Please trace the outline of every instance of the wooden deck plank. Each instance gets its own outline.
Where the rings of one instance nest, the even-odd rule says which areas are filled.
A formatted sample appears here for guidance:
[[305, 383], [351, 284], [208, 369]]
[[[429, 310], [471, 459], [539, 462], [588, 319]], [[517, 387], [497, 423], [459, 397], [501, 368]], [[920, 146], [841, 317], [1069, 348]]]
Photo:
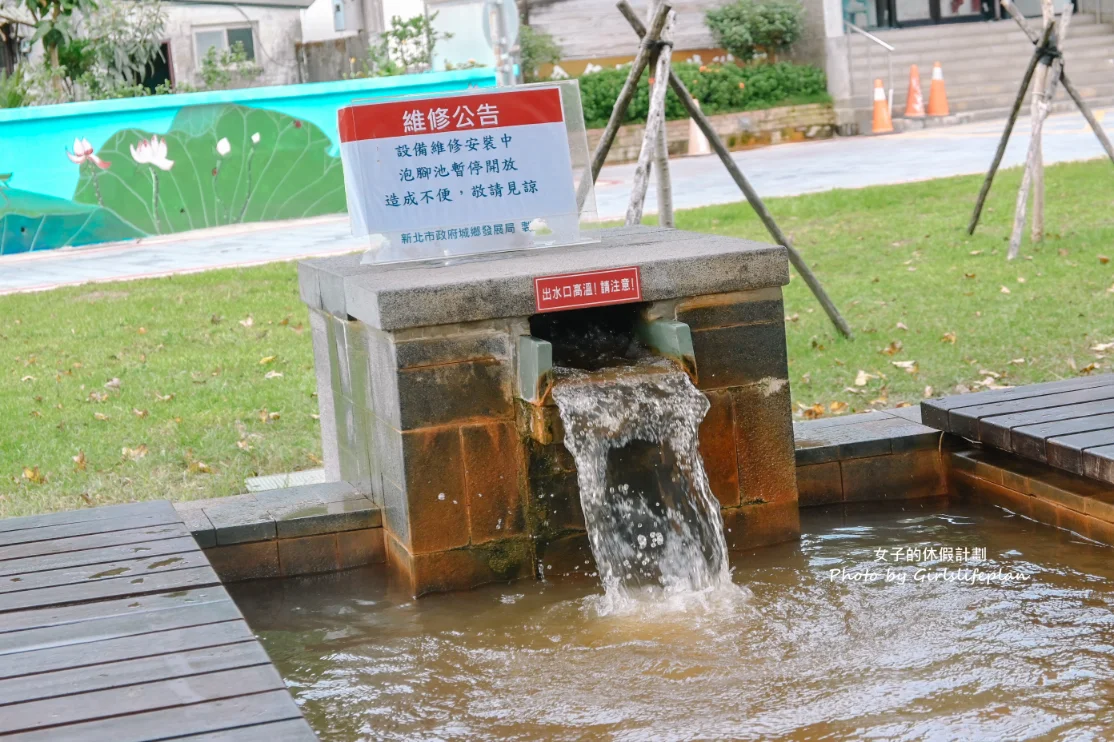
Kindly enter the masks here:
[[284, 682], [275, 669], [270, 664], [145, 683], [69, 696], [22, 703], [10, 713], [0, 713], [0, 735], [63, 726], [58, 732], [65, 733], [64, 727], [85, 722], [202, 703], [281, 689], [285, 690]]
[[[79, 624], [100, 625], [91, 623], [104, 620], [106, 627], [131, 621], [156, 620], [154, 615], [144, 619], [145, 614], [149, 614], [181, 611], [214, 603], [231, 603], [231, 598], [222, 586], [210, 586], [179, 591], [169, 594], [157, 594], [75, 605], [57, 606], [8, 614], [0, 622], [0, 654], [8, 632], [18, 632], [35, 629], [40, 630]], [[109, 636], [123, 636], [111, 628], [95, 628]], [[59, 636], [65, 636], [64, 631], [58, 631]], [[237, 609], [236, 617], [241, 617]]]
[[273, 665], [172, 506], [164, 501], [0, 521], [0, 736], [5, 740], [138, 742], [181, 738], [275, 742], [316, 739]]
[[151, 575], [184, 569], [209, 566], [208, 560], [195, 544], [190, 551], [112, 562], [0, 577], [0, 606], [5, 594], [68, 585], [88, 585], [102, 580]]
[[19, 517], [0, 520], [0, 532], [61, 525], [102, 520], [113, 520], [140, 515], [161, 516], [169, 515], [167, 508], [173, 511], [173, 506], [168, 501], [146, 501], [144, 502], [114, 505]]
[[305, 720], [299, 719], [252, 726], [212, 733], [207, 733], [174, 738], [175, 742], [317, 742], [318, 738]]
[[1016, 427], [1011, 430], [1011, 447], [1014, 452], [1021, 456], [1043, 462], [1047, 461], [1047, 452], [1046, 441], [1051, 438], [1114, 427], [1114, 414], [1102, 414], [1091, 416], [1074, 418], [1038, 424]]
[[991, 390], [922, 401], [922, 421], [925, 425], [949, 432], [949, 411], [978, 405], [1032, 398], [1054, 393], [1114, 384], [1114, 374], [1102, 374], [1017, 387], [1001, 390]]
[[[56, 671], [0, 680], [0, 716], [4, 706], [67, 696], [75, 704], [83, 700], [74, 696], [129, 686], [134, 686], [257, 666], [270, 666], [270, 660], [262, 647], [250, 637], [240, 643], [197, 649], [190, 649], [168, 654]], [[11, 714], [24, 715], [26, 707], [22, 705], [18, 708], [8, 709]]]
[[[252, 726], [273, 722], [301, 719], [300, 711], [284, 688], [276, 691], [139, 713], [133, 715], [18, 733], [5, 738], [4, 742], [153, 742]], [[213, 739], [223, 739], [219, 734]]]
[[72, 585], [67, 585], [13, 593], [0, 594], [0, 614], [37, 608], [143, 595], [153, 593], [161, 593], [220, 584], [220, 580], [210, 566], [206, 566], [136, 577], [118, 577]]
[[181, 523], [181, 519], [172, 508], [170, 513], [162, 512], [136, 515], [115, 519], [102, 519], [0, 532], [0, 546], [10, 546], [47, 541], [70, 537], [112, 532], [137, 528], [146, 528]]
[[1079, 474], [1083, 474], [1083, 457], [1086, 450], [1114, 444], [1114, 428], [1107, 428], [1088, 432], [1052, 438], [1047, 441], [1048, 464]]
[[247, 624], [231, 612], [225, 611], [226, 620], [215, 623], [208, 623], [212, 613], [201, 616], [194, 615], [186, 621], [203, 620], [207, 623], [165, 630], [139, 631], [128, 636], [100, 639], [96, 635], [80, 637], [76, 643], [39, 646], [33, 644], [24, 647], [22, 651], [5, 654], [0, 662], [0, 680], [33, 674], [117, 662], [254, 640], [254, 636]]
[[190, 533], [184, 524], [178, 523], [153, 527], [147, 526], [119, 531], [62, 538], [50, 541], [43, 541], [0, 547], [0, 564], [6, 561], [82, 551], [113, 546], [144, 543], [154, 540], [190, 537]]
[[1012, 430], [1020, 427], [1087, 417], [1093, 417], [1107, 413], [1114, 413], [1114, 387], [1108, 387], [1111, 397], [1075, 404], [1034, 409], [1004, 415], [984, 417], [978, 422], [979, 440], [984, 443], [1008, 451], [1013, 450]]
[[1114, 385], [1102, 387], [1082, 389], [1043, 395], [1031, 398], [997, 402], [954, 409], [949, 412], [949, 425], [952, 433], [974, 440], [981, 440], [981, 419], [1043, 409], [1057, 408], [1114, 398]]
[[1083, 463], [1084, 475], [1095, 479], [1114, 484], [1114, 445], [1087, 449], [1083, 455]]
[[19, 575], [92, 565], [103, 564], [131, 559], [169, 555], [198, 550], [198, 546], [192, 537], [186, 535], [176, 538], [139, 542], [134, 544], [110, 546], [55, 554], [0, 561], [0, 577]]

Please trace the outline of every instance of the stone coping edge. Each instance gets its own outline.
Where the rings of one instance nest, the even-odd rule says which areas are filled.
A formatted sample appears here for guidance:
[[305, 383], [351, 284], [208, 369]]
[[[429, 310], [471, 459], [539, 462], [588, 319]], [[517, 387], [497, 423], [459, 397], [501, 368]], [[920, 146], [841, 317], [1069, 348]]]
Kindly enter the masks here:
[[199, 545], [205, 549], [214, 547], [334, 533], [382, 527], [381, 507], [351, 485], [342, 481], [293, 487], [212, 499], [178, 502], [174, 506]]

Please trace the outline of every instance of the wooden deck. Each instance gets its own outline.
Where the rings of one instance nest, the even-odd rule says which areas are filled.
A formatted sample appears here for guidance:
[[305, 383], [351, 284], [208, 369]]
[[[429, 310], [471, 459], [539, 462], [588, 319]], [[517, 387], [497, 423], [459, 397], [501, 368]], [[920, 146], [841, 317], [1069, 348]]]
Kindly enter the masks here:
[[1114, 484], [1114, 373], [963, 395], [922, 402], [922, 420], [926, 425], [1079, 475]]
[[274, 667], [170, 503], [153, 501], [0, 521], [0, 739], [8, 741], [136, 742], [158, 740], [302, 742], [316, 739]]

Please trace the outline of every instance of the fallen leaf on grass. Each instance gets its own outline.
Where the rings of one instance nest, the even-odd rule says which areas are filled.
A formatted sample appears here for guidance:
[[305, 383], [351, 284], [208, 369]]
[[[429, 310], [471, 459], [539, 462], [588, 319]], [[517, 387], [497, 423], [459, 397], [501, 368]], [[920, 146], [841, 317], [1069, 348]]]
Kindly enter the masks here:
[[799, 319], [799, 313], [793, 313], [795, 314], [785, 316], [785, 321], [790, 322], [797, 322]]
[[829, 405], [829, 409], [832, 414], [841, 414], [847, 410], [849, 406], [847, 403], [840, 401], [834, 401]]
[[845, 387], [843, 391], [853, 394], [860, 395], [865, 393], [863, 389], [853, 387]]
[[1109, 343], [1100, 343], [1095, 345], [1090, 348], [1093, 351], [1097, 352], [1101, 352], [1114, 351], [1114, 341]]
[[1025, 362], [1025, 358], [1015, 358], [1007, 362], [1008, 365], [1023, 365]]
[[192, 473], [203, 474], [211, 473], [211, 469], [205, 462], [199, 461], [191, 461], [187, 469]]
[[145, 418], [149, 415], [148, 410], [144, 409], [142, 410], [137, 408], [133, 408], [132, 412], [136, 417], [141, 418]]
[[78, 454], [72, 457], [75, 471], [83, 471], [86, 469], [87, 461], [83, 450], [79, 450]]
[[909, 328], [902, 322], [897, 322], [896, 324], [896, 328], [901, 330], [908, 331]]
[[265, 374], [264, 378], [266, 379], [283, 378], [283, 373], [272, 370]]
[[801, 413], [805, 419], [816, 419], [824, 416], [825, 412], [825, 408], [822, 405], [818, 403], [811, 406], [806, 406], [802, 403], [797, 403]]
[[314, 464], [319, 466], [323, 464], [323, 460], [319, 457], [312, 453], [307, 453], [307, 458]]
[[993, 371], [985, 369], [980, 369], [978, 373], [982, 375], [991, 377], [995, 379], [1000, 379], [1001, 375]]
[[1017, 282], [1023, 285], [1026, 281], [1027, 280], [1023, 277], [1018, 276], [1020, 277], [1017, 277]]
[[40, 411], [36, 410], [32, 410], [29, 414], [33, 417], [37, 418], [41, 418], [42, 417], [42, 413]]
[[811, 383], [811, 372], [807, 372], [802, 374], [801, 378], [803, 383], [807, 385]]
[[319, 414], [315, 413], [310, 413], [310, 415], [311, 419], [316, 420], [314, 421], [319, 420]]
[[36, 377], [30, 375], [26, 375], [21, 378], [21, 382], [26, 382], [30, 381], [32, 382], [36, 380]]
[[99, 412], [95, 412], [94, 415], [95, 419], [102, 421], [106, 421], [110, 418], [104, 414]]
[[285, 326], [289, 325], [290, 317], [291, 319], [290, 315], [288, 315], [282, 319], [278, 324], [281, 326]]
[[924, 388], [923, 395], [924, 398], [930, 398], [934, 395], [934, 391], [933, 387], [929, 385]]
[[121, 452], [125, 460], [137, 460], [145, 457], [148, 452], [148, 448], [145, 444], [141, 444], [135, 448], [122, 447]]
[[24, 479], [33, 484], [42, 484], [46, 482], [46, 477], [40, 471], [39, 467], [35, 466], [34, 468], [24, 467], [22, 474]]
[[1100, 263], [1104, 265], [1110, 263], [1110, 258], [1105, 255], [1098, 255], [1097, 257]]
[[904, 402], [900, 402], [894, 407], [899, 408], [903, 408], [912, 406], [912, 404], [908, 402], [902, 401]]
[[254, 324], [253, 318], [249, 315], [246, 319], [238, 321], [240, 325], [246, 328], [251, 328]]
[[892, 356], [899, 352], [903, 349], [903, 343], [900, 341], [891, 341], [887, 347], [880, 350], [879, 352], [885, 355]]
[[1101, 367], [1099, 364], [1093, 362], [1079, 370], [1079, 375], [1089, 375]]
[[252, 448], [251, 444], [246, 440], [238, 440], [236, 446], [242, 450], [251, 450]]
[[950, 331], [941, 336], [941, 341], [946, 343], [955, 344], [957, 337], [956, 333]]
[[94, 390], [88, 396], [89, 401], [97, 403], [103, 403], [108, 399], [108, 395], [106, 393]]
[[147, 334], [147, 329], [144, 327], [139, 327], [137, 331], [139, 335], [143, 335]]
[[84, 492], [79, 495], [86, 505], [92, 506], [96, 505], [94, 499], [87, 493]]
[[1000, 288], [1000, 293], [1006, 294], [1010, 294], [1011, 292], [1009, 288], [1003, 285]]
[[857, 374], [854, 383], [857, 386], [865, 386], [870, 380], [878, 378], [877, 375], [867, 373], [865, 370], [860, 369]]
[[978, 255], [982, 253], [982, 250], [971, 250], [969, 254], [973, 256], [974, 256]]
[[104, 388], [114, 391], [118, 391], [121, 387], [122, 383], [119, 378], [114, 377], [104, 384]]
[[266, 365], [271, 363], [276, 360], [277, 356], [273, 355], [270, 356], [266, 356], [260, 359], [259, 365]]
[[211, 324], [216, 325], [222, 321], [223, 317], [217, 314], [212, 314], [210, 318]]
[[919, 371], [916, 360], [910, 360], [906, 361], [902, 361], [890, 362], [895, 366], [911, 374], [915, 374]]
[[175, 394], [171, 393], [172, 394], [162, 395], [156, 391], [154, 394], [156, 401], [161, 402], [167, 402], [172, 400], [175, 398]]
[[976, 274], [974, 272], [970, 273], [964, 273], [965, 278], [969, 279], [973, 279], [976, 278]]

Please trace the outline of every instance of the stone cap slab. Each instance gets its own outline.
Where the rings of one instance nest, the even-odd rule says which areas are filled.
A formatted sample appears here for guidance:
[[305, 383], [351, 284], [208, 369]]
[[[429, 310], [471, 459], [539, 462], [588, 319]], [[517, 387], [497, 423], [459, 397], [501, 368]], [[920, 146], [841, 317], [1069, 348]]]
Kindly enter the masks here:
[[450, 265], [361, 265], [358, 254], [304, 261], [299, 266], [300, 294], [308, 306], [345, 318], [355, 318], [375, 328], [390, 331], [416, 327], [534, 315], [535, 311], [534, 278], [630, 266], [640, 267], [643, 299], [652, 301], [749, 290], [785, 285], [789, 279], [786, 248], [737, 238], [652, 227], [623, 227], [592, 232], [601, 238], [601, 243], [534, 250], [498, 259], [466, 260]]

